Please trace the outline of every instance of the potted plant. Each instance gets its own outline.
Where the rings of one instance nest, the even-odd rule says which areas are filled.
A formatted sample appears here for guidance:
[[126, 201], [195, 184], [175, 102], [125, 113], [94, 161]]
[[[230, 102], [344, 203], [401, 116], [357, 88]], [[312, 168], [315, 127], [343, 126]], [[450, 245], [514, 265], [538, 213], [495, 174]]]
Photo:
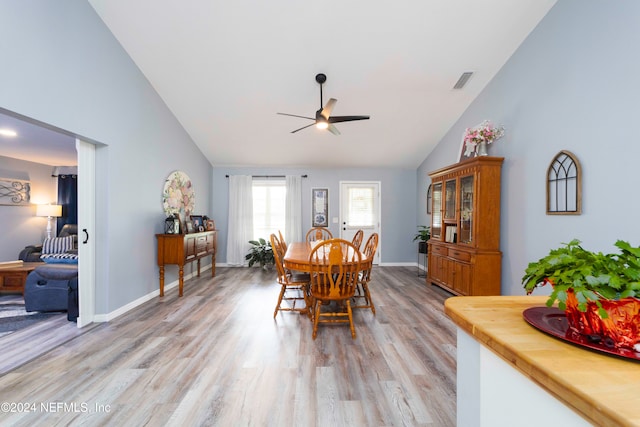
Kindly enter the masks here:
[[275, 264], [273, 250], [271, 246], [271, 243], [262, 238], [257, 239], [259, 240], [250, 240], [249, 242], [252, 246], [249, 251], [245, 258], [249, 262], [248, 266], [251, 267], [255, 264], [259, 264], [261, 268], [266, 269], [273, 266]]
[[418, 228], [418, 232], [415, 236], [413, 241], [419, 240], [418, 247], [418, 252], [425, 254], [427, 253], [427, 242], [430, 238], [430, 226], [419, 225]]
[[529, 295], [536, 287], [551, 283], [553, 289], [546, 303], [550, 307], [557, 301], [558, 308], [565, 311], [570, 329], [576, 332], [594, 339], [602, 340], [605, 345], [640, 350], [640, 299], [636, 298], [640, 293], [640, 248], [631, 246], [628, 242], [618, 240], [615, 245], [621, 253], [609, 254], [588, 251], [581, 246], [580, 241], [575, 239], [559, 248], [552, 250], [548, 255], [535, 262], [529, 263], [522, 280], [524, 287]]

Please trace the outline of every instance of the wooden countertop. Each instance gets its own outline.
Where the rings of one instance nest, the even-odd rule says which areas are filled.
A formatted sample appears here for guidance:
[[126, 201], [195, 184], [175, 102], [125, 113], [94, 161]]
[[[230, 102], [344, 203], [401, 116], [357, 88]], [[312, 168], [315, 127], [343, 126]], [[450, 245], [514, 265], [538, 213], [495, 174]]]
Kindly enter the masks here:
[[545, 305], [547, 296], [490, 296], [468, 297], [451, 297], [445, 301], [445, 313], [460, 327], [519, 371], [592, 423], [599, 426], [640, 426], [640, 362], [620, 358], [581, 348], [549, 336], [529, 325], [523, 318], [522, 313], [526, 308]]

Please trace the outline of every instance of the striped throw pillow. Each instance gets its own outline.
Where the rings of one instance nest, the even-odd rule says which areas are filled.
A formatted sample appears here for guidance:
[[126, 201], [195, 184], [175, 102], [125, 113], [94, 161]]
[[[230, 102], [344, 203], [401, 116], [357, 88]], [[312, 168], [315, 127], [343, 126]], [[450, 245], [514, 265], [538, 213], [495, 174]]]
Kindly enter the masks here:
[[42, 254], [63, 253], [73, 249], [73, 236], [67, 236], [63, 237], [47, 238], [43, 243]]
[[57, 253], [55, 254], [44, 254], [40, 256], [41, 260], [47, 263], [56, 263], [77, 264], [78, 262], [78, 254], [62, 253]]

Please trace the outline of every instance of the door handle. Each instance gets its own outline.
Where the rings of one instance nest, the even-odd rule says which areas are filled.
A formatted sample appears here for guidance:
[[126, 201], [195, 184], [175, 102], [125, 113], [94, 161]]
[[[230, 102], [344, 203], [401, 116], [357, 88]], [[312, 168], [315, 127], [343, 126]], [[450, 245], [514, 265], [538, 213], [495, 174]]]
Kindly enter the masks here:
[[89, 237], [89, 236], [88, 232], [86, 228], [82, 229], [82, 230], [85, 235], [85, 238], [83, 242], [81, 243], [86, 244], [87, 244]]

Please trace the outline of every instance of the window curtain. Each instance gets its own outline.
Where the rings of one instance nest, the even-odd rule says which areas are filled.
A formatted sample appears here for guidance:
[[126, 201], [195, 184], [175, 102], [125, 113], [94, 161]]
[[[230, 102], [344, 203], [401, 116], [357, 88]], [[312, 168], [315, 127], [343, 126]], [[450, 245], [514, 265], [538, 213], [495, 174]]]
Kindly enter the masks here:
[[62, 217], [57, 218], [56, 225], [56, 235], [58, 235], [65, 224], [77, 224], [77, 175], [62, 175], [58, 175], [58, 204], [62, 205]]
[[286, 176], [286, 200], [285, 223], [285, 237], [288, 242], [303, 241], [302, 230], [302, 186], [301, 184], [302, 180], [301, 176]]
[[244, 175], [238, 175], [234, 176], [229, 176], [229, 204], [227, 250], [227, 264], [231, 266], [241, 266], [246, 264], [245, 257], [249, 250], [250, 246], [249, 242], [252, 238], [253, 230], [253, 210], [252, 187], [252, 177]]

